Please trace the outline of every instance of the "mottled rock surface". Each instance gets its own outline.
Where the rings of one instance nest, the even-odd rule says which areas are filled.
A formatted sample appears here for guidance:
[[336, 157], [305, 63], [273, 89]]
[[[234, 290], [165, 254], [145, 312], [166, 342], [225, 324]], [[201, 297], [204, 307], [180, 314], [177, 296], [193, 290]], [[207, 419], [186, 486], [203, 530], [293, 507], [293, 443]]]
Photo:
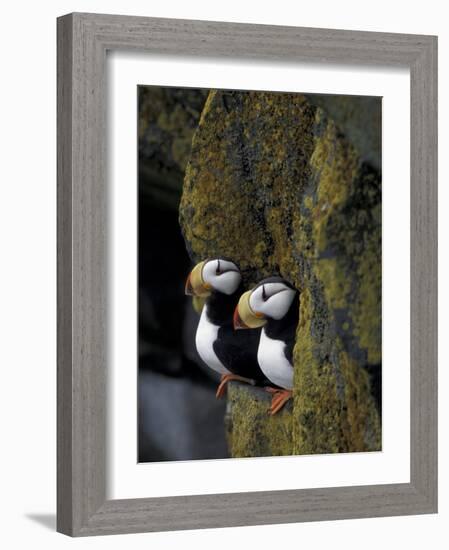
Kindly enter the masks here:
[[[295, 379], [293, 408], [290, 413], [292, 454], [302, 454], [378, 450], [381, 444], [380, 399], [381, 349], [381, 186], [378, 153], [373, 153], [378, 162], [367, 162], [370, 156], [331, 116], [329, 107], [325, 110], [303, 95], [283, 93], [211, 91], [193, 139], [190, 161], [187, 165], [180, 207], [180, 222], [189, 252], [194, 261], [217, 255], [232, 257], [241, 267], [248, 288], [263, 277], [279, 273], [301, 291], [300, 316], [294, 353]], [[230, 438], [234, 456], [253, 456], [260, 452], [259, 438], [271, 441], [265, 447], [272, 454], [284, 454], [285, 438], [270, 438], [271, 423], [269, 419], [253, 433], [242, 406], [236, 406], [232, 417]], [[247, 411], [256, 405], [257, 397], [241, 395]], [[230, 391], [231, 404], [238, 401], [236, 392], [243, 391], [237, 387]]]
[[139, 185], [141, 192], [149, 199], [157, 202], [161, 207], [177, 209], [182, 188], [185, 168], [189, 157], [192, 138], [200, 117], [208, 92], [207, 90], [183, 88], [176, 88], [153, 86], [140, 86], [138, 95], [139, 101]]
[[269, 416], [268, 411], [271, 401], [271, 395], [259, 388], [236, 382], [231, 382], [228, 386], [228, 409], [226, 417], [226, 429], [230, 456], [240, 458], [256, 456], [260, 457], [267, 456], [283, 456], [290, 455], [295, 452], [293, 439], [294, 435], [292, 409], [291, 401], [275, 416]]
[[323, 108], [327, 113], [343, 131], [351, 142], [357, 149], [360, 155], [361, 160], [369, 163], [377, 169], [381, 171], [381, 145], [382, 123], [382, 109], [381, 98], [377, 97], [364, 97], [323, 95], [314, 94], [306, 96], [311, 103]]

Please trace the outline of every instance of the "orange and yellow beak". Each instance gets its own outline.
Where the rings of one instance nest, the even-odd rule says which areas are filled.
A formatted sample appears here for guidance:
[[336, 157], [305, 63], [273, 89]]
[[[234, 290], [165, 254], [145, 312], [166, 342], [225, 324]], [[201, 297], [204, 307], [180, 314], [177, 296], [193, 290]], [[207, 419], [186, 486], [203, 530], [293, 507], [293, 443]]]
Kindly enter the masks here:
[[259, 312], [254, 312], [251, 307], [249, 301], [252, 291], [252, 289], [242, 294], [238, 304], [234, 311], [233, 320], [234, 330], [247, 329], [253, 329], [261, 327], [266, 324], [267, 320], [263, 314]]
[[245, 329], [249, 329], [250, 327], [245, 324], [241, 318], [238, 310], [238, 306], [236, 306], [233, 316], [233, 326], [235, 330]]
[[196, 297], [200, 297], [204, 298], [209, 296], [211, 293], [211, 286], [205, 282], [203, 278], [202, 271], [206, 261], [202, 261], [195, 266], [187, 278], [185, 286], [185, 294]]
[[194, 292], [192, 283], [191, 282], [191, 273], [189, 273], [185, 285], [185, 294], [187, 295], [194, 296]]

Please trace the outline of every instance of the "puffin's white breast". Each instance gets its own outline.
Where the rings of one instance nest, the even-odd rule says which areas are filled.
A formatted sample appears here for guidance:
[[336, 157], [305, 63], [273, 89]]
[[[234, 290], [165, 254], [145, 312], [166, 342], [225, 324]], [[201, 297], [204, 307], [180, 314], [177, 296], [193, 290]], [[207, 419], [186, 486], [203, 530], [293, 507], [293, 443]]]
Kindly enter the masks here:
[[225, 367], [217, 356], [213, 348], [213, 344], [217, 338], [218, 334], [219, 326], [211, 323], [207, 317], [207, 304], [205, 304], [202, 311], [196, 334], [196, 346], [198, 353], [203, 361], [212, 369], [221, 374], [230, 374], [230, 371]]
[[259, 365], [263, 373], [270, 381], [279, 386], [286, 389], [293, 389], [293, 367], [285, 356], [284, 351], [286, 343], [281, 340], [270, 339], [265, 332], [265, 328], [262, 328], [257, 358]]

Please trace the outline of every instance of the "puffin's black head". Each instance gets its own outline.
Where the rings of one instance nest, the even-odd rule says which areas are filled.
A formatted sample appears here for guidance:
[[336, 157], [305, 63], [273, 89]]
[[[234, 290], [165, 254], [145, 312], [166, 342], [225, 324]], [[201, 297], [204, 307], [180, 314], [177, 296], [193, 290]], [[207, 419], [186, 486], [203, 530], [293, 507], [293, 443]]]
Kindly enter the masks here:
[[269, 320], [279, 320], [284, 318], [287, 314], [298, 292], [288, 281], [278, 276], [273, 276], [265, 279], [259, 282], [253, 289], [242, 294], [234, 314], [234, 328], [238, 329], [247, 328], [257, 328], [263, 326]]
[[236, 292], [242, 280], [241, 274], [239, 269], [235, 263], [229, 260], [220, 258], [214, 259], [207, 259], [197, 264], [190, 273], [187, 279], [185, 289], [186, 294], [201, 297], [207, 297], [214, 291], [227, 295], [231, 295]]

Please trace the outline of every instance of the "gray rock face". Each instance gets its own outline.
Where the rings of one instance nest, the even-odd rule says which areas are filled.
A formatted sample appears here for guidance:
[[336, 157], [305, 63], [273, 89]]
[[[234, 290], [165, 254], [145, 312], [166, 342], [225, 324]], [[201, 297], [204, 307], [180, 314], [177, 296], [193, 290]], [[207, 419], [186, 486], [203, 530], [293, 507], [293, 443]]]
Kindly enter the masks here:
[[381, 171], [382, 121], [382, 107], [381, 98], [377, 97], [349, 96], [339, 96], [312, 94], [308, 94], [307, 97], [312, 104], [323, 108], [336, 123], [357, 150], [361, 160], [373, 166], [376, 170]]
[[149, 371], [142, 371], [139, 376], [139, 462], [177, 460], [212, 459], [228, 457], [228, 451], [225, 436], [224, 419], [226, 400], [216, 401], [214, 388], [209, 385], [200, 384], [186, 378], [176, 378]]

